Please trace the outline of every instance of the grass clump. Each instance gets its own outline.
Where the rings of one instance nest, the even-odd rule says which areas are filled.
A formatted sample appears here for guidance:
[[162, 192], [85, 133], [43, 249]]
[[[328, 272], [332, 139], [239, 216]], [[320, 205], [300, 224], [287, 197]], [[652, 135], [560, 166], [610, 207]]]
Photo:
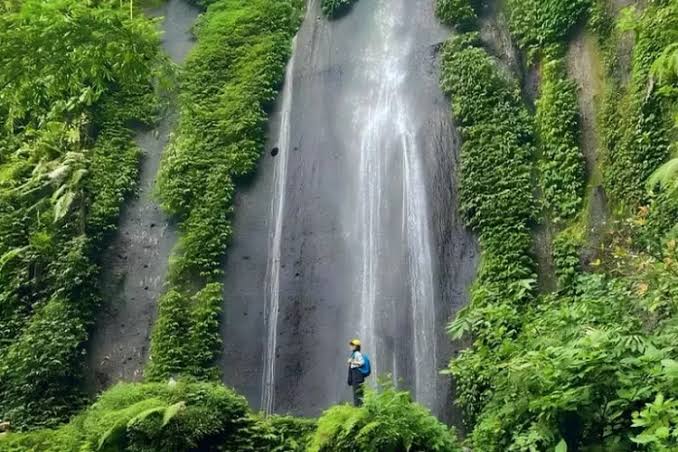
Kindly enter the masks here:
[[460, 451], [454, 431], [438, 421], [426, 408], [412, 402], [408, 392], [398, 392], [390, 388], [378, 392], [368, 391], [362, 408], [345, 405], [336, 406], [324, 412], [318, 421], [318, 426], [308, 448], [308, 452], [350, 452], [354, 451], [375, 452], [393, 451], [398, 452], [412, 451], [449, 452]]
[[221, 307], [221, 264], [231, 233], [232, 204], [236, 181], [254, 172], [264, 146], [267, 117], [266, 110], [274, 100], [282, 81], [285, 65], [291, 53], [291, 42], [300, 21], [301, 3], [297, 0], [219, 0], [211, 2], [196, 28], [198, 43], [187, 59], [181, 80], [180, 120], [173, 140], [164, 155], [158, 182], [158, 190], [163, 207], [180, 221], [181, 239], [170, 262], [168, 292], [160, 299], [159, 315], [152, 336], [148, 378], [161, 380], [176, 374], [185, 374], [207, 379], [215, 375], [212, 363], [221, 346], [218, 319]]
[[107, 2], [49, 1], [24, 0], [0, 17], [0, 190], [0, 419], [9, 420], [15, 429], [52, 425], [63, 420], [80, 405], [79, 388], [83, 345], [98, 305], [98, 257], [108, 235], [114, 230], [123, 200], [135, 187], [139, 154], [129, 125], [132, 121], [152, 123], [157, 105], [152, 84], [159, 64], [159, 41], [154, 23], [141, 17], [133, 17]]

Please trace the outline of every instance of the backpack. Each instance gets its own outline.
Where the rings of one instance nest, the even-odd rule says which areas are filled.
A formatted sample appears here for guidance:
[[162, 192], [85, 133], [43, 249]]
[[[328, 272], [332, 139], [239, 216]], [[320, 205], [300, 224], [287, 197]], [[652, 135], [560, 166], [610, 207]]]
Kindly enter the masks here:
[[368, 377], [371, 373], [371, 364], [369, 358], [366, 354], [362, 354], [362, 356], [364, 360], [364, 364], [360, 367], [358, 369], [364, 377]]

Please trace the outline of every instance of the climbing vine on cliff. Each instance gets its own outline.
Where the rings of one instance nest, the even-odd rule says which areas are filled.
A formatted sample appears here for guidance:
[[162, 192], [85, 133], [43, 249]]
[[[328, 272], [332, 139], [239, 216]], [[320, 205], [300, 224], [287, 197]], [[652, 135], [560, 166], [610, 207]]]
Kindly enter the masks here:
[[543, 201], [551, 220], [558, 223], [571, 219], [578, 213], [581, 206], [585, 182], [584, 165], [583, 156], [579, 148], [579, 116], [575, 83], [567, 79], [563, 60], [556, 57], [545, 61], [542, 66], [541, 83], [535, 120], [541, 152], [540, 165], [540, 174], [542, 179]]
[[607, 101], [608, 107], [604, 129], [607, 152], [605, 175], [609, 190], [619, 207], [631, 209], [646, 201], [645, 185], [650, 175], [662, 165], [670, 155], [671, 131], [673, 124], [671, 99], [663, 96], [652, 73], [652, 65], [658, 60], [665, 48], [678, 40], [678, 5], [670, 1], [656, 1], [639, 13], [627, 9], [620, 27], [634, 33], [636, 42], [633, 50], [631, 79], [625, 94], [616, 98], [612, 95]]
[[507, 0], [511, 32], [521, 47], [532, 53], [536, 51], [545, 49], [551, 45], [562, 43], [575, 25], [583, 21], [591, 6], [591, 0]]
[[494, 367], [498, 360], [498, 348], [517, 335], [520, 325], [520, 313], [533, 301], [534, 262], [530, 254], [531, 240], [528, 225], [534, 217], [534, 199], [532, 193], [532, 166], [534, 150], [534, 135], [531, 119], [522, 102], [517, 84], [505, 76], [487, 52], [482, 48], [475, 33], [452, 38], [443, 49], [441, 83], [444, 91], [451, 96], [455, 118], [459, 123], [463, 142], [461, 154], [461, 209], [468, 226], [478, 233], [483, 254], [479, 276], [472, 290], [470, 307], [464, 309], [451, 326], [451, 331], [456, 337], [468, 333], [474, 338], [474, 345], [451, 364], [458, 388], [457, 400], [465, 412], [467, 423], [472, 424], [491, 396]]

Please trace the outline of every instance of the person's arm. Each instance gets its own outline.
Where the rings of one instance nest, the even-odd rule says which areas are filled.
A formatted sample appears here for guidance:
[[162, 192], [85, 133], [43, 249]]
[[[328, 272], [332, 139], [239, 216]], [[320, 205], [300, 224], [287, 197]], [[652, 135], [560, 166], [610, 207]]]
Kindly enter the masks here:
[[353, 354], [350, 364], [354, 367], [360, 367], [364, 365], [364, 359], [361, 353], [357, 351]]

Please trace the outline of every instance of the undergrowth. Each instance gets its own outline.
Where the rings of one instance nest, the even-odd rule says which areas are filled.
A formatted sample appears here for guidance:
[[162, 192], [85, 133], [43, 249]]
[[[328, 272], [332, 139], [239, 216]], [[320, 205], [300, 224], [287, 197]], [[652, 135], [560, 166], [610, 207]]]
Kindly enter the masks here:
[[460, 451], [454, 431], [440, 422], [425, 408], [412, 402], [410, 394], [406, 392], [398, 392], [390, 388], [378, 392], [368, 391], [362, 409], [346, 405], [335, 406], [324, 412], [318, 421], [318, 426], [310, 441], [308, 452], [358, 452], [393, 451], [401, 452], [410, 451], [449, 452]]
[[311, 420], [276, 416], [264, 418], [250, 412], [245, 399], [220, 384], [196, 383], [185, 381], [168, 383], [120, 384], [109, 389], [92, 406], [63, 426], [54, 430], [42, 430], [21, 434], [11, 434], [0, 438], [0, 449], [4, 451], [31, 451], [52, 452], [75, 451], [113, 451], [146, 452], [199, 450], [203, 451], [276, 452], [303, 452], [316, 423]]
[[98, 304], [98, 257], [107, 237], [115, 228], [122, 201], [135, 187], [139, 153], [129, 126], [132, 121], [152, 123], [157, 104], [152, 85], [158, 65], [158, 37], [153, 22], [140, 17], [130, 19], [128, 10], [123, 11], [106, 2], [96, 3], [66, 0], [48, 2], [25, 0], [0, 16], [0, 226], [0, 419], [11, 421], [14, 429], [52, 425], [63, 420], [80, 405], [79, 392], [83, 347]]
[[274, 101], [283, 78], [285, 65], [290, 55], [292, 38], [300, 22], [302, 3], [298, 0], [213, 0], [196, 27], [197, 44], [185, 63], [180, 90], [180, 120], [174, 137], [163, 158], [158, 183], [158, 191], [163, 207], [180, 221], [181, 238], [170, 261], [168, 292], [160, 299], [158, 318], [152, 334], [150, 360], [145, 375], [152, 380], [163, 380], [173, 375], [185, 374], [201, 378], [212, 378], [217, 374], [212, 364], [221, 347], [218, 318], [221, 308], [221, 264], [231, 233], [232, 205], [236, 181], [254, 172], [264, 146], [267, 117], [266, 110]]

